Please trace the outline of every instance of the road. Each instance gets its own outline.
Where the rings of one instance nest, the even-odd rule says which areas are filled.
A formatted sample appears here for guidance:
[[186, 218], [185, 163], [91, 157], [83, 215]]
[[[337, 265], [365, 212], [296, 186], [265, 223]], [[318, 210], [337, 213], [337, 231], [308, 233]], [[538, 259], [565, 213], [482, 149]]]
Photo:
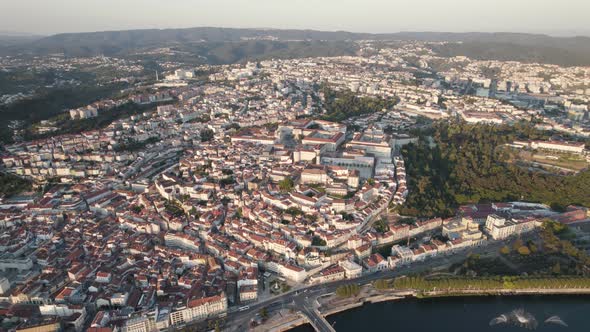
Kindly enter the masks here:
[[321, 332], [336, 332], [333, 328], [325, 318], [321, 315], [317, 309], [319, 305], [317, 301], [317, 297], [325, 293], [324, 287], [319, 289], [311, 290], [305, 290], [293, 299], [292, 307], [297, 308], [306, 316], [316, 331]]
[[[367, 274], [355, 279], [351, 279], [341, 280], [329, 283], [313, 285], [302, 285], [288, 292], [276, 296], [250, 305], [247, 310], [240, 311], [236, 308], [232, 308], [228, 311], [227, 324], [231, 331], [243, 331], [247, 329], [250, 320], [263, 308], [270, 312], [284, 308], [291, 308], [301, 311], [311, 321], [315, 319], [319, 321], [318, 316], [313, 309], [319, 296], [329, 293], [335, 292], [338, 287], [348, 284], [353, 284], [364, 285], [379, 279], [390, 278], [426, 271], [438, 267], [461, 262], [466, 258], [468, 254], [479, 254], [484, 255], [497, 254], [499, 250], [507, 242], [503, 241], [494, 241], [482, 246], [469, 248], [446, 255], [442, 255], [419, 262], [414, 262], [409, 265], [399, 267], [394, 270], [387, 270], [370, 274]], [[316, 328], [321, 331], [333, 331], [324, 326]]]

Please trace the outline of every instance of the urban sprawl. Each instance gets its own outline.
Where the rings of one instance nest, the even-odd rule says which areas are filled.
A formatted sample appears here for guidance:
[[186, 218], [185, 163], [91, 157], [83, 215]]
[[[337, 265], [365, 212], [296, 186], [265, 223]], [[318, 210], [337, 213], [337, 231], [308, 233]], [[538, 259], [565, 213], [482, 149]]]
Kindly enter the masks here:
[[[410, 42], [394, 47], [376, 48], [372, 42], [361, 42], [361, 54], [354, 56], [259, 61], [243, 64], [189, 68], [180, 64], [161, 63], [171, 71], [162, 74], [151, 88], [119, 99], [102, 100], [67, 112], [72, 121], [92, 118], [126, 103], [154, 106], [152, 110], [116, 120], [105, 128], [11, 144], [0, 158], [4, 171], [33, 180], [40, 190], [0, 200], [0, 299], [4, 316], [13, 321], [20, 332], [34, 327], [69, 328], [78, 331], [149, 331], [177, 329], [249, 310], [249, 306], [315, 285], [405, 268], [417, 262], [466, 253], [470, 248], [486, 246], [536, 229], [546, 217], [568, 222], [589, 218], [586, 208], [571, 206], [561, 214], [544, 205], [522, 202], [478, 204], [459, 207], [455, 217], [407, 222], [393, 211], [403, 204], [409, 192], [401, 147], [418, 139], [410, 133], [425, 121], [448, 121], [459, 118], [469, 123], [501, 124], [535, 120], [536, 127], [579, 137], [590, 137], [590, 123], [587, 106], [590, 99], [590, 68], [437, 57], [425, 43]], [[358, 96], [396, 100], [396, 106], [334, 121], [327, 118], [325, 86], [333, 91], [350, 91]], [[584, 143], [556, 139], [544, 141], [515, 141], [509, 148], [573, 154], [588, 160]], [[120, 68], [122, 74], [138, 69], [138, 64], [111, 58], [100, 57], [86, 60]], [[44, 135], [56, 129], [47, 120], [37, 127]], [[79, 59], [48, 61], [63, 69]], [[196, 80], [195, 71], [208, 72], [207, 80]], [[389, 256], [375, 249], [391, 245]], [[2, 66], [14, 60], [0, 58]], [[36, 59], [36, 66], [51, 65]], [[20, 96], [3, 96], [6, 101]]]

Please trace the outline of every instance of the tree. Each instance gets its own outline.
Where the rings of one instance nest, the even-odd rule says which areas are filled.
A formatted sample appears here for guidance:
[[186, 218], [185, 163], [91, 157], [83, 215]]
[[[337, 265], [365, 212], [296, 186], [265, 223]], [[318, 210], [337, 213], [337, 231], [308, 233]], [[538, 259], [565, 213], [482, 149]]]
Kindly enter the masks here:
[[134, 205], [131, 207], [132, 211], [136, 213], [140, 213], [143, 210], [144, 206], [140, 204], [138, 205]]
[[288, 292], [291, 288], [291, 286], [287, 285], [289, 284], [283, 283], [281, 287], [282, 292]]
[[542, 225], [543, 229], [547, 229], [554, 233], [555, 234], [559, 234], [563, 232], [567, 229], [566, 225], [550, 219], [545, 219]]
[[384, 218], [382, 218], [375, 222], [373, 226], [377, 232], [382, 233], [382, 234], [387, 232], [388, 230], [389, 232], [389, 224], [388, 224], [386, 219]]
[[214, 134], [213, 130], [207, 128], [205, 129], [204, 129], [200, 132], [201, 142], [207, 142], [212, 140], [214, 136]]
[[294, 182], [292, 178], [288, 177], [284, 178], [286, 179], [281, 180], [278, 184], [281, 191], [285, 192], [289, 192], [293, 189], [294, 185]]
[[319, 90], [324, 93], [325, 99], [325, 106], [327, 113], [323, 118], [323, 120], [339, 122], [354, 117], [381, 111], [383, 109], [391, 109], [399, 102], [399, 98], [396, 97], [387, 99], [367, 97], [359, 97], [353, 92], [349, 90], [343, 91], [337, 91], [330, 89], [327, 85], [323, 85]]
[[31, 190], [32, 186], [32, 182], [26, 179], [22, 178], [15, 175], [0, 172], [0, 198], [2, 195], [11, 196], [17, 194], [21, 192]]
[[336, 290], [336, 294], [340, 297], [350, 297], [357, 296], [360, 292], [360, 287], [356, 284], [346, 284], [348, 285], [339, 286]]
[[558, 262], [554, 264], [551, 270], [552, 274], [557, 275], [559, 275], [561, 272], [561, 267], [559, 262]]
[[312, 239], [312, 245], [315, 246], [326, 246], [326, 241], [321, 238], [317, 236], [314, 236]]
[[[510, 201], [526, 197], [527, 201], [566, 206], [573, 204], [590, 206], [590, 168], [572, 176], [557, 176], [523, 168], [513, 162], [509, 157], [515, 153], [504, 146], [516, 140], [549, 139], [550, 135], [545, 132], [535, 129], [534, 124], [522, 122], [511, 125], [497, 125], [469, 124], [458, 121], [433, 123], [429, 132], [420, 132], [418, 142], [404, 146], [401, 151], [404, 158], [408, 178], [409, 194], [404, 205], [400, 209], [400, 214], [424, 217], [451, 216], [458, 205], [493, 201]], [[437, 145], [431, 145], [427, 136], [432, 137]]]
[[316, 223], [318, 219], [318, 216], [315, 214], [306, 214], [305, 217], [311, 224]]
[[375, 288], [380, 290], [389, 289], [391, 286], [388, 280], [383, 279], [379, 279], [373, 283], [373, 285]]
[[285, 213], [295, 216], [302, 215], [305, 213], [302, 210], [295, 207], [291, 207], [287, 209], [286, 208]]
[[260, 309], [259, 314], [262, 319], [267, 319], [268, 317], [268, 311], [266, 307], [264, 307]]
[[528, 247], [523, 245], [524, 246], [519, 247], [517, 250], [519, 253], [520, 254], [524, 256], [529, 255], [530, 255], [531, 252], [529, 248]]
[[236, 130], [240, 129], [240, 125], [237, 123], [232, 123], [225, 128], [229, 130], [232, 129], [236, 129]]
[[536, 253], [538, 251], [537, 247], [534, 243], [530, 243], [528, 246], [528, 249], [529, 247], [531, 253]]
[[230, 185], [235, 183], [235, 180], [233, 176], [229, 176], [229, 177], [224, 178], [219, 181], [220, 185], [224, 186]]
[[504, 246], [500, 249], [500, 253], [504, 255], [508, 255], [510, 252], [510, 248], [508, 246]]
[[341, 212], [341, 214], [344, 220], [350, 221], [354, 220], [354, 218], [352, 214], [349, 214], [345, 212]]

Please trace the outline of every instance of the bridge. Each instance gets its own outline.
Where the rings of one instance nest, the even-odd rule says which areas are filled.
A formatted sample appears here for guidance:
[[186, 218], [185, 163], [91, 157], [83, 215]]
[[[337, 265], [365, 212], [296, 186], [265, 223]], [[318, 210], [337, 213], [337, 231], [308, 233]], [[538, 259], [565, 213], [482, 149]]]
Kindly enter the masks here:
[[309, 296], [304, 293], [298, 296], [294, 297], [292, 306], [297, 308], [305, 316], [314, 329], [318, 332], [336, 332], [335, 330], [329, 323], [321, 314], [318, 309], [319, 305], [317, 301], [319, 294], [313, 294], [321, 290], [310, 291]]

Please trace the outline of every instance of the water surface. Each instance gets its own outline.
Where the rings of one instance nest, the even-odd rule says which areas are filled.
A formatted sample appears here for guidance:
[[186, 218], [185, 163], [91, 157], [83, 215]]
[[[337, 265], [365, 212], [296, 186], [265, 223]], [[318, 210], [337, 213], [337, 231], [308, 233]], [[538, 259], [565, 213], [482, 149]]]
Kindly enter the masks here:
[[[519, 331], [527, 331], [527, 328], [506, 324], [501, 324], [490, 326], [490, 321], [499, 316], [521, 308], [534, 316], [538, 323], [536, 331], [590, 331], [590, 296], [495, 296], [491, 297], [459, 297], [428, 299], [412, 299], [367, 305], [327, 317], [328, 321], [333, 324], [337, 332], [402, 331], [437, 331], [470, 332], [500, 331], [504, 332]], [[545, 324], [544, 320], [557, 315], [568, 327], [552, 324]], [[306, 324], [290, 331], [293, 332], [310, 332], [314, 330]]]

